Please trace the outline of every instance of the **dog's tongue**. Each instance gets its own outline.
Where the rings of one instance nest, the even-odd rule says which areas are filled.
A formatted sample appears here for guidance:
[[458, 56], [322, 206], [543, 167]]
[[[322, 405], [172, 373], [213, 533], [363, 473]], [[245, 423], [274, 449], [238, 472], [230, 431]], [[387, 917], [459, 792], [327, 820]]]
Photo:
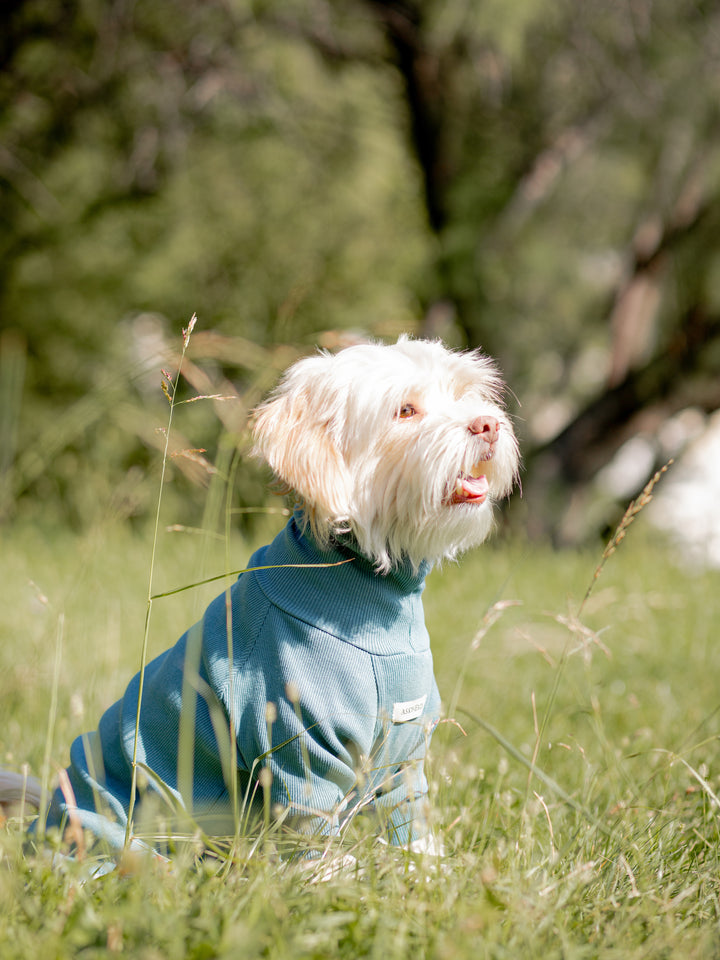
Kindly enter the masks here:
[[489, 484], [486, 476], [482, 475], [476, 478], [469, 476], [461, 476], [459, 483], [459, 489], [456, 490], [456, 496], [458, 500], [481, 500], [485, 498], [489, 489]]

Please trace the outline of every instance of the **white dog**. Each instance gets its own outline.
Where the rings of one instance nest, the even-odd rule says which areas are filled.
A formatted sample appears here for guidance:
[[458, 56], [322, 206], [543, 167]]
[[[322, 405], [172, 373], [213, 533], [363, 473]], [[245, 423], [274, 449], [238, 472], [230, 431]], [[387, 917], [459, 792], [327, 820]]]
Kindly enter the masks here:
[[[431, 565], [481, 543], [491, 530], [493, 502], [509, 494], [517, 477], [519, 449], [501, 401], [502, 382], [492, 362], [477, 353], [450, 351], [439, 343], [401, 338], [395, 345], [363, 344], [297, 361], [254, 417], [255, 451], [295, 497], [295, 515], [273, 542], [257, 551], [233, 587], [211, 603], [201, 621], [145, 669], [140, 717], [136, 736], [140, 676], [134, 677], [122, 699], [102, 716], [98, 730], [74, 741], [63, 790], [57, 789], [46, 816], [49, 826], [84, 826], [115, 848], [122, 848], [154, 798], [165, 796], [210, 834], [234, 833], [240, 818], [263, 805], [306, 834], [323, 837], [337, 835], [356, 810], [373, 811], [381, 834], [392, 843], [430, 849], [424, 799], [428, 790], [422, 763], [440, 708], [420, 596]], [[145, 787], [131, 798], [134, 759]]]

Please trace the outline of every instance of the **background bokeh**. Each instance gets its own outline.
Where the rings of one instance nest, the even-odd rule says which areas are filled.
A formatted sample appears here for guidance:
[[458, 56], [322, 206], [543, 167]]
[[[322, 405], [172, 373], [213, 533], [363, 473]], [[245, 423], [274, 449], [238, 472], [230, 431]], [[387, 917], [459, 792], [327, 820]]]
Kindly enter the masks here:
[[[190, 316], [200, 318], [189, 349], [183, 393], [231, 397], [185, 407], [172, 443], [204, 453], [171, 461], [179, 518], [193, 521], [192, 485], [209, 482], [242, 436], [246, 413], [290, 359], [318, 344], [331, 348], [360, 336], [393, 337], [405, 329], [496, 355], [509, 381], [524, 455], [523, 493], [507, 519], [531, 535], [574, 544], [607, 531], [658, 467], [690, 446], [701, 465], [720, 427], [711, 415], [720, 405], [720, 9], [708, 0], [478, 0], [153, 0], [6, 0], [0, 11], [0, 510], [5, 521], [26, 517], [83, 527], [107, 512], [141, 521], [153, 508], [167, 410], [159, 369], [173, 371]], [[261, 503], [264, 479], [247, 463], [235, 478], [239, 506]], [[706, 478], [700, 540], [720, 525], [707, 516], [718, 495], [718, 469]], [[699, 469], [677, 473], [672, 510], [657, 510], [667, 527]]]

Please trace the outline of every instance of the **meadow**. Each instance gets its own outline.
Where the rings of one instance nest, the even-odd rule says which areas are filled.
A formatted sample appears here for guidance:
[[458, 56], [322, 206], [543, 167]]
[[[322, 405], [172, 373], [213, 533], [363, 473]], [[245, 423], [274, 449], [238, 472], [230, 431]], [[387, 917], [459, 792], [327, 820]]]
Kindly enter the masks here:
[[[587, 958], [710, 957], [720, 955], [718, 804], [720, 778], [718, 697], [720, 605], [716, 574], [681, 569], [676, 558], [644, 527], [642, 515], [594, 580], [602, 550], [562, 553], [530, 544], [496, 542], [431, 575], [426, 592], [427, 616], [446, 716], [432, 740], [430, 772], [435, 825], [448, 850], [443, 862], [378, 847], [369, 828], [353, 824], [342, 843], [358, 864], [321, 883], [318, 872], [278, 861], [264, 836], [238, 837], [231, 854], [198, 855], [198, 844], [180, 844], [172, 868], [146, 861], [87, 883], [82, 862], [51, 870], [46, 854], [28, 847], [16, 818], [3, 824], [0, 882], [0, 956], [99, 957], [119, 952], [135, 957], [288, 957]], [[54, 777], [74, 736], [92, 727], [139, 666], [143, 643], [152, 531], [134, 531], [111, 521], [82, 535], [22, 527], [3, 530], [0, 699], [0, 759], [4, 765]], [[155, 561], [156, 592], [164, 592], [244, 564], [252, 546], [235, 536], [228, 542], [178, 530], [160, 533]], [[219, 590], [216, 582], [153, 601], [147, 656], [173, 642]], [[265, 533], [285, 521], [271, 515]]]

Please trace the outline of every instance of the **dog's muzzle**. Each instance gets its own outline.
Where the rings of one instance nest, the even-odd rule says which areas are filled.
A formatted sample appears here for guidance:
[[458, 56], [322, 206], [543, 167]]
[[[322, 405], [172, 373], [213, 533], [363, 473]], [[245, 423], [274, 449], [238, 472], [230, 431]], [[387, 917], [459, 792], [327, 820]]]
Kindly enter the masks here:
[[462, 473], [458, 476], [453, 490], [448, 500], [449, 504], [481, 504], [485, 502], [489, 491], [489, 483], [484, 470], [484, 464], [493, 458], [500, 427], [498, 420], [494, 416], [484, 415], [475, 418], [468, 426], [468, 431], [482, 441], [483, 447], [475, 464], [468, 474]]

